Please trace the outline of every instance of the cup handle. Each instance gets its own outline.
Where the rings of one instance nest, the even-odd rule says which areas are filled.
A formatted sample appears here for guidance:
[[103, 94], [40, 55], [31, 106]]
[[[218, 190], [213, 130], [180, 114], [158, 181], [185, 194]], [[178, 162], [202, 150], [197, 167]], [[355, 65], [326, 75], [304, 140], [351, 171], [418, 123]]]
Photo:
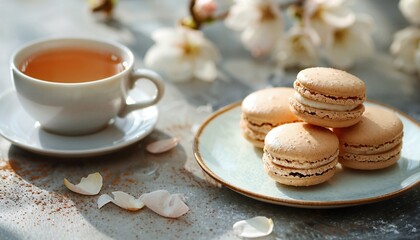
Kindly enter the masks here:
[[145, 69], [137, 69], [131, 74], [129, 82], [129, 87], [131, 90], [134, 86], [134, 83], [139, 80], [148, 80], [152, 82], [156, 88], [156, 92], [155, 96], [151, 99], [143, 102], [139, 102], [131, 104], [126, 104], [124, 101], [124, 105], [118, 116], [121, 117], [125, 117], [129, 113], [135, 110], [141, 109], [155, 104], [160, 101], [163, 96], [164, 92], [164, 84], [162, 79], [160, 75], [153, 71]]

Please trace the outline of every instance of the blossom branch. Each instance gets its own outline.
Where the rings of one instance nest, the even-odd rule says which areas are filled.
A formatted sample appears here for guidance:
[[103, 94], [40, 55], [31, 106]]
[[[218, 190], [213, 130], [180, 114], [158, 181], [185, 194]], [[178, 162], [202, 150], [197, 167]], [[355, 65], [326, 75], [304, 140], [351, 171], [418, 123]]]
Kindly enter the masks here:
[[[199, 30], [207, 24], [217, 21], [223, 21], [227, 28], [240, 33], [240, 40], [248, 51], [255, 57], [260, 57], [270, 55], [280, 68], [317, 66], [321, 57], [334, 67], [341, 68], [350, 68], [357, 60], [370, 55], [374, 49], [373, 42], [371, 38], [372, 20], [367, 16], [358, 16], [346, 5], [344, 0], [319, 0], [315, 1], [299, 0], [290, 0], [280, 4], [273, 0], [236, 1], [225, 11], [218, 11], [216, 0], [190, 0], [188, 5], [189, 15], [181, 20], [179, 25], [175, 28], [158, 30], [151, 35], [155, 43], [146, 53], [145, 62], [146, 66], [159, 71], [175, 81], [186, 81], [192, 78], [196, 78], [206, 81], [213, 81], [217, 76], [216, 64], [220, 54], [215, 46]], [[291, 12], [293, 24], [288, 30], [285, 26], [283, 15], [285, 10]], [[420, 67], [420, 52], [417, 58]], [[398, 50], [398, 46], [393, 47]]]
[[[186, 23], [183, 24], [193, 29], [197, 30], [201, 29], [201, 28], [204, 23], [208, 23], [219, 20], [225, 20], [229, 14], [229, 10], [227, 10], [217, 15], [212, 15], [200, 16], [197, 11], [197, 0], [190, 0], [189, 7], [189, 11], [191, 18], [192, 22]], [[294, 5], [298, 6], [302, 6], [304, 4], [305, 0], [293, 0], [288, 2], [279, 4], [279, 8], [280, 10], [284, 10]], [[213, 11], [216, 9], [209, 9], [211, 10], [206, 10], [209, 11]]]
[[194, 9], [196, 4], [196, 0], [191, 0], [189, 6], [189, 11], [194, 24], [191, 26], [192, 28], [197, 30], [200, 29], [202, 23], [195, 11]]

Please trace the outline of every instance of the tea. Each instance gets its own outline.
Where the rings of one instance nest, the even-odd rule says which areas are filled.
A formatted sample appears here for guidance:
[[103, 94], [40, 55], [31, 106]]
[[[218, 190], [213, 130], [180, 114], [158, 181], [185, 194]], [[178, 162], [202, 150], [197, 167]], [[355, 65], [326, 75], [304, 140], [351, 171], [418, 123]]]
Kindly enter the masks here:
[[38, 79], [47, 81], [65, 83], [77, 83], [94, 81], [112, 76], [124, 70], [124, 64], [121, 57], [109, 52], [103, 51], [80, 48], [59, 48], [37, 53], [27, 59], [19, 66], [19, 70], [29, 76]]

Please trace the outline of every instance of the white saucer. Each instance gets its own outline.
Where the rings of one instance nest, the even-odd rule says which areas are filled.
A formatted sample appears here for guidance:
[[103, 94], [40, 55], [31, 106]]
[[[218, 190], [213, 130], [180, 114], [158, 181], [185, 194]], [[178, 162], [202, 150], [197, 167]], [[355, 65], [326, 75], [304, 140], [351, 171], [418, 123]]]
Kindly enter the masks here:
[[[107, 128], [99, 132], [93, 134], [81, 136], [65, 136], [53, 134], [42, 130], [37, 122], [28, 115], [22, 108], [14, 90], [10, 90], [0, 95], [0, 135], [16, 145], [29, 151], [50, 156], [71, 157], [86, 157], [100, 155], [115, 151], [138, 141], [148, 135], [155, 127], [158, 117], [158, 111], [156, 106], [154, 106], [132, 112], [125, 118], [115, 118]], [[136, 95], [142, 99], [146, 98], [144, 93], [137, 91]]]

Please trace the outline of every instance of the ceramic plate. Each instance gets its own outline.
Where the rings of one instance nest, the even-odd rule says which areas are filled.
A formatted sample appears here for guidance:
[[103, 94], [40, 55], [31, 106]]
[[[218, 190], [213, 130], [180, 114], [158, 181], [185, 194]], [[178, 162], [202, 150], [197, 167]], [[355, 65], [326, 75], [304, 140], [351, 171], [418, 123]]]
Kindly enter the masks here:
[[[243, 138], [239, 127], [239, 123], [241, 114], [240, 103], [235, 103], [218, 111], [205, 121], [196, 134], [194, 145], [194, 154], [199, 164], [207, 174], [225, 186], [237, 192], [252, 198], [266, 202], [283, 205], [312, 208], [328, 208], [358, 205], [387, 199], [402, 193], [418, 184], [420, 180], [420, 128], [418, 123], [401, 113], [397, 113], [404, 125], [404, 131], [403, 146], [401, 158], [395, 165], [386, 169], [373, 171], [364, 171], [344, 169], [339, 166], [335, 176], [327, 182], [316, 186], [308, 187], [292, 187], [279, 184], [274, 181], [265, 174], [262, 163], [262, 150], [255, 148]], [[364, 105], [372, 105], [383, 106], [369, 102]]]
[[[16, 145], [27, 150], [41, 154], [53, 156], [66, 157], [87, 157], [105, 154], [122, 148], [140, 140], [146, 136], [153, 130], [158, 118], [158, 108], [154, 106], [132, 112], [125, 118], [116, 118], [112, 120], [108, 127], [101, 131], [93, 134], [80, 136], [66, 136], [58, 135], [46, 132], [41, 129], [38, 122], [31, 118], [22, 108], [14, 91], [10, 90], [0, 96], [0, 135], [7, 139]], [[147, 98], [145, 94], [137, 90], [136, 95], [138, 99], [143, 99]]]

